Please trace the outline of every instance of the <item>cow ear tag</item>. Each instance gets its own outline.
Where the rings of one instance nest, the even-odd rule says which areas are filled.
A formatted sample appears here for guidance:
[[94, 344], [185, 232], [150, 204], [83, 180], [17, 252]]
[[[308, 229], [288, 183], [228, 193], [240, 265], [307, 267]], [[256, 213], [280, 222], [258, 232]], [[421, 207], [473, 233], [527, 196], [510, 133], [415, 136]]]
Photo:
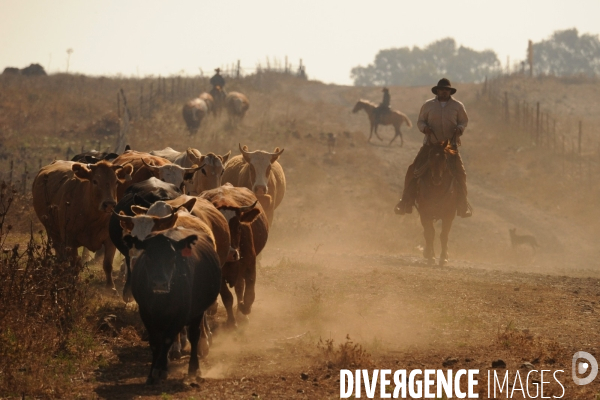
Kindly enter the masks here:
[[185, 248], [181, 250], [181, 255], [184, 257], [190, 257], [192, 255], [192, 251], [191, 248], [187, 247], [185, 247]]

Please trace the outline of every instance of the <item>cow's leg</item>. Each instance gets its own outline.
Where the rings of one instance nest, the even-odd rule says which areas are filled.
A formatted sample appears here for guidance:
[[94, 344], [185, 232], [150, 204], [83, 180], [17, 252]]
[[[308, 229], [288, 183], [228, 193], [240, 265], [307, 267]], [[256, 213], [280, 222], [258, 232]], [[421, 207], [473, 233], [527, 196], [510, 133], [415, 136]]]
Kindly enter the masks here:
[[109, 238], [104, 243], [105, 250], [104, 254], [103, 265], [103, 269], [105, 273], [106, 277], [106, 287], [115, 290], [114, 282], [112, 276], [112, 264], [116, 250], [115, 246]]
[[435, 255], [434, 254], [434, 242], [435, 230], [432, 219], [421, 216], [421, 222], [424, 229], [425, 246], [424, 253], [424, 257], [430, 264], [434, 262]]
[[209, 338], [209, 334], [212, 335], [208, 326], [207, 321], [207, 316], [205, 312], [201, 322], [200, 339], [199, 341], [200, 353], [201, 358], [206, 358], [209, 352], [210, 342]]
[[126, 272], [125, 273], [125, 283], [123, 289], [123, 300], [127, 303], [134, 301], [131, 288], [131, 260], [129, 256], [130, 255], [125, 255]]
[[204, 312], [200, 316], [193, 318], [188, 326], [189, 339], [191, 346], [191, 351], [189, 364], [188, 371], [188, 375], [193, 376], [197, 375], [200, 368], [198, 356], [198, 345], [200, 337], [202, 320], [204, 316]]
[[235, 296], [237, 299], [238, 319], [241, 322], [248, 322], [248, 318], [244, 312], [244, 293], [246, 289], [246, 281], [244, 278], [246, 275], [245, 271], [241, 271], [240, 275], [235, 283]]
[[256, 260], [252, 264], [250, 261], [252, 260], [246, 260], [247, 266], [245, 269], [243, 277], [245, 282], [245, 288], [244, 293], [243, 302], [238, 304], [238, 309], [245, 315], [251, 314], [251, 308], [255, 299], [256, 268]]
[[159, 334], [153, 330], [152, 332], [149, 332], [149, 342], [152, 353], [152, 361], [149, 375], [146, 381], [146, 384], [150, 384], [157, 383], [157, 381], [154, 377], [154, 372], [156, 367], [161, 344], [161, 338]]
[[442, 230], [440, 235], [441, 245], [441, 253], [439, 263], [440, 266], [442, 266], [448, 262], [448, 239], [450, 230], [453, 222], [454, 217], [453, 219], [454, 211], [451, 217], [442, 219]]
[[167, 378], [168, 374], [168, 357], [169, 351], [176, 340], [181, 329], [169, 328], [158, 335], [158, 342], [156, 359], [151, 374], [153, 381], [152, 383], [157, 383]]
[[233, 311], [233, 296], [228, 287], [226, 281], [222, 278], [221, 284], [220, 295], [227, 313], [227, 327], [232, 328], [236, 328], [237, 326], [235, 317]]

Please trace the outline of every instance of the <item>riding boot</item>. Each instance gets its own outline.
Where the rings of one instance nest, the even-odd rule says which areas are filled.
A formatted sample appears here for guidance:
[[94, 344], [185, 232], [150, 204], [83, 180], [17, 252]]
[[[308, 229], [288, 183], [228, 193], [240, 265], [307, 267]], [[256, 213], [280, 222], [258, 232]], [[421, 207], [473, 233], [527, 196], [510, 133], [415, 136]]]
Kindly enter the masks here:
[[405, 183], [403, 192], [402, 197], [396, 206], [394, 210], [395, 213], [401, 215], [407, 214], [411, 214], [415, 199], [416, 196], [417, 182], [416, 178], [414, 176], [414, 164], [411, 164], [408, 168], [405, 178]]

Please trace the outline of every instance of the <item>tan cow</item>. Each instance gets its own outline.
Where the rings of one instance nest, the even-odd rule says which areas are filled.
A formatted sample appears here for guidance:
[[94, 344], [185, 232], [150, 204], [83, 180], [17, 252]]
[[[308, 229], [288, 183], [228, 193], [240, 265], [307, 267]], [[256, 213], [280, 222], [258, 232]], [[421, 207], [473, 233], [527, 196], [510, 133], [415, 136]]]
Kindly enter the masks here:
[[214, 98], [213, 97], [210, 93], [204, 92], [197, 97], [200, 99], [204, 100], [208, 108], [208, 113], [212, 113], [215, 118], [217, 115]]
[[272, 224], [274, 215], [274, 211], [280, 204], [283, 199], [286, 188], [286, 179], [282, 168], [277, 160], [285, 149], [276, 148], [272, 154], [261, 150], [249, 152], [247, 146], [238, 145], [242, 154], [234, 157], [226, 164], [224, 174], [221, 180], [225, 183], [230, 183], [237, 187], [245, 187], [253, 191], [266, 213], [269, 223]]
[[78, 247], [83, 246], [91, 251], [98, 251], [103, 244], [105, 248], [103, 267], [106, 277], [106, 286], [114, 288], [112, 276], [112, 262], [116, 249], [109, 237], [108, 226], [112, 211], [117, 202], [117, 187], [123, 185], [134, 169], [131, 165], [122, 166], [103, 161], [93, 165], [67, 161], [56, 161], [41, 169], [34, 180], [32, 188], [34, 210], [45, 228], [58, 255], [76, 260]]
[[188, 130], [191, 136], [192, 135], [196, 134], [198, 131], [202, 121], [209, 111], [208, 106], [204, 100], [199, 98], [196, 98], [185, 103], [182, 109], [182, 114]]
[[118, 199], [122, 198], [127, 188], [135, 183], [143, 181], [153, 176], [165, 182], [173, 184], [182, 189], [185, 180], [191, 184], [195, 173], [203, 167], [199, 166], [188, 168], [184, 168], [171, 162], [164, 158], [147, 153], [130, 150], [122, 154], [112, 162], [116, 165], [124, 165], [129, 164], [133, 166], [134, 170], [132, 176], [132, 180], [125, 185], [121, 185], [117, 194]]
[[196, 196], [205, 190], [213, 189], [221, 186], [221, 180], [224, 170], [224, 165], [229, 158], [231, 151], [224, 155], [217, 155], [213, 153], [202, 155], [197, 149], [189, 148], [184, 152], [179, 152], [169, 147], [162, 150], [151, 151], [150, 154], [165, 158], [173, 163], [185, 168], [202, 165], [199, 173], [194, 174], [191, 183], [189, 181], [185, 183], [184, 193], [190, 195]]
[[247, 97], [243, 94], [238, 92], [231, 92], [226, 96], [224, 105], [228, 115], [230, 123], [233, 125], [235, 125], [240, 122], [244, 118], [246, 113], [249, 108], [249, 101]]
[[[151, 205], [148, 209], [137, 206], [132, 206], [132, 211], [139, 216], [143, 215], [159, 217], [166, 217], [183, 207], [193, 216], [199, 219], [209, 227], [215, 239], [217, 251], [221, 262], [221, 267], [227, 261], [234, 261], [240, 258], [238, 248], [232, 250], [230, 240], [230, 233], [227, 219], [208, 201], [201, 198], [183, 195], [173, 200], [162, 201], [158, 201]], [[164, 230], [172, 227], [157, 226], [150, 231]], [[140, 239], [145, 238], [150, 232], [146, 232]]]

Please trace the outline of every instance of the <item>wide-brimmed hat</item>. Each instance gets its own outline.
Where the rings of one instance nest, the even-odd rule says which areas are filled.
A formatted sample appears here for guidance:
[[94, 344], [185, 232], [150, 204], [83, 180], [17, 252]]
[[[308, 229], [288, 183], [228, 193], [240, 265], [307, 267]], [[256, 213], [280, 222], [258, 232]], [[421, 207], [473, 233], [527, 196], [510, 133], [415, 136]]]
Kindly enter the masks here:
[[382, 92], [387, 92], [390, 90], [386, 87], [384, 87], [383, 89], [382, 87]]
[[437, 82], [439, 83], [431, 89], [432, 92], [437, 95], [437, 89], [440, 88], [446, 88], [450, 89], [451, 93], [452, 94], [456, 93], [457, 89], [453, 88], [449, 80], [445, 78], [443, 78]]
[[215, 71], [215, 72], [219, 73], [220, 72], [220, 68], [216, 68]]

